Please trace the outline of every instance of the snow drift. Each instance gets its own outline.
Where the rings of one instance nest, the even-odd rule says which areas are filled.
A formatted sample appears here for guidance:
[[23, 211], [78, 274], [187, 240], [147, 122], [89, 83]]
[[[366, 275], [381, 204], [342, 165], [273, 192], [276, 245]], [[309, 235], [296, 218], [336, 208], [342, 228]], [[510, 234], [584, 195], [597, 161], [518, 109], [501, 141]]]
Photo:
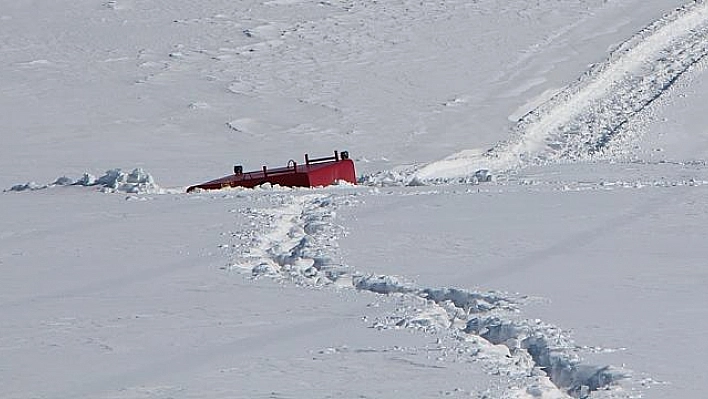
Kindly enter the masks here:
[[103, 176], [97, 177], [89, 173], [85, 173], [81, 178], [75, 180], [65, 176], [61, 176], [51, 183], [43, 185], [32, 182], [15, 185], [4, 191], [16, 192], [41, 190], [54, 187], [67, 186], [97, 187], [101, 192], [112, 193], [119, 193], [140, 194], [159, 193], [163, 191], [155, 182], [153, 176], [146, 172], [141, 168], [136, 168], [129, 172], [124, 172], [119, 168], [107, 170]]

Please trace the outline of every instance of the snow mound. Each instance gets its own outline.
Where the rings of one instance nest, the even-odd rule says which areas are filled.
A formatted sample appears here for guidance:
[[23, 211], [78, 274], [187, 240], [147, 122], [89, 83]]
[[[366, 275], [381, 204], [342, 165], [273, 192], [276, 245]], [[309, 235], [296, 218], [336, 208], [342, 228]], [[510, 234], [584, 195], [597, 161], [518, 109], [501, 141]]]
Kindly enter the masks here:
[[20, 191], [37, 190], [42, 189], [48, 187], [45, 185], [46, 186], [41, 186], [39, 185], [35, 182], [27, 182], [29, 183], [15, 185], [10, 188], [6, 190], [3, 191], [6, 192], [11, 191], [20, 192]]
[[148, 194], [160, 193], [163, 191], [155, 182], [153, 177], [141, 168], [136, 168], [129, 172], [124, 172], [119, 168], [106, 171], [105, 174], [97, 178], [93, 175], [89, 173], [85, 173], [81, 178], [74, 180], [65, 176], [61, 176], [51, 183], [43, 185], [32, 182], [15, 185], [4, 191], [17, 192], [42, 190], [59, 186], [73, 186], [98, 187], [102, 192], [111, 193]]
[[387, 294], [400, 293], [407, 294], [413, 293], [417, 290], [409, 283], [404, 282], [400, 279], [394, 276], [384, 276], [370, 275], [355, 278], [353, 284], [355, 288], [380, 294]]
[[372, 186], [408, 186], [412, 181], [415, 169], [409, 169], [407, 170], [395, 170], [381, 171], [360, 177], [358, 180], [358, 184]]
[[462, 309], [467, 313], [473, 313], [488, 312], [501, 307], [508, 307], [512, 306], [509, 299], [493, 293], [482, 293], [455, 288], [442, 288], [436, 289], [426, 288], [421, 291], [419, 295], [436, 303], [441, 303], [449, 301], [456, 307]]
[[91, 183], [92, 176], [88, 175], [84, 175], [84, 180], [88, 183], [82, 185], [94, 186], [99, 185], [102, 191], [107, 192], [115, 192], [139, 194], [161, 192], [159, 187], [155, 182], [151, 174], [145, 172], [142, 168], [137, 168], [129, 173], [124, 172], [120, 169], [115, 169], [109, 170], [102, 176]]

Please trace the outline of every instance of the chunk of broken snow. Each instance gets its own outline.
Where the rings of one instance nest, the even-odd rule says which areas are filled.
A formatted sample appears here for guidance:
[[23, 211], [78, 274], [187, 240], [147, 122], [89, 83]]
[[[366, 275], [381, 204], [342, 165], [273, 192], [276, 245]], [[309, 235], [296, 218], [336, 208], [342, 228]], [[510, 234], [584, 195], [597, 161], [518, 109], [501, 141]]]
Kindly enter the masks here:
[[74, 184], [74, 180], [70, 178], [65, 176], [63, 176], [58, 178], [50, 185], [57, 186], [66, 186]]
[[146, 193], [154, 193], [159, 191], [159, 187], [155, 183], [153, 177], [141, 168], [137, 168], [127, 174], [120, 169], [113, 169], [108, 171], [102, 176], [97, 179], [94, 185], [99, 185], [103, 186], [102, 192], [117, 192], [137, 194]]
[[18, 192], [30, 190], [38, 190], [44, 188], [46, 188], [46, 186], [41, 186], [34, 182], [27, 182], [29, 183], [22, 184], [18, 184], [11, 187], [10, 189], [6, 190], [7, 191], [11, 191]]
[[408, 293], [412, 292], [416, 289], [409, 284], [402, 282], [397, 278], [393, 276], [380, 276], [372, 275], [370, 276], [360, 277], [355, 280], [355, 287], [358, 289], [381, 294], [402, 293]]

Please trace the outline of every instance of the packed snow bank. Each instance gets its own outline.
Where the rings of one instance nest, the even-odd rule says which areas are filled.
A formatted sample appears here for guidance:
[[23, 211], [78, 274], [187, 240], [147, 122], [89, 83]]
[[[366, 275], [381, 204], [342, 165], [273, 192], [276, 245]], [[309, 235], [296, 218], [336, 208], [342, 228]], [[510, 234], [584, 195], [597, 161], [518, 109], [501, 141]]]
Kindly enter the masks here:
[[395, 180], [426, 182], [455, 182], [472, 175], [480, 169], [488, 169], [495, 173], [508, 171], [530, 164], [586, 159], [604, 151], [608, 144], [618, 136], [635, 115], [657, 99], [687, 71], [708, 54], [708, 5], [700, 0], [679, 8], [649, 26], [622, 44], [602, 63], [595, 65], [575, 82], [534, 110], [523, 116], [514, 129], [511, 138], [486, 151], [472, 150], [460, 152], [440, 161], [431, 163], [417, 170], [409, 171]]
[[337, 239], [344, 234], [343, 229], [334, 223], [337, 207], [358, 203], [358, 193], [342, 195], [333, 194], [295, 195], [275, 192], [267, 198], [274, 207], [263, 209], [238, 209], [240, 213], [253, 220], [251, 229], [231, 234], [235, 244], [226, 247], [232, 251], [229, 269], [245, 271], [253, 278], [270, 277], [308, 287], [330, 287], [338, 289], [350, 289], [398, 298], [401, 303], [395, 314], [379, 317], [371, 325], [378, 329], [408, 328], [449, 337], [455, 343], [448, 351], [471, 362], [480, 362], [492, 373], [507, 375], [513, 383], [508, 388], [515, 398], [527, 397], [511, 389], [522, 385], [531, 397], [565, 397], [588, 398], [591, 392], [606, 388], [626, 377], [625, 373], [607, 366], [595, 366], [584, 364], [580, 356], [580, 350], [562, 329], [538, 320], [526, 320], [520, 317], [520, 308], [528, 299], [517, 295], [503, 292], [470, 290], [452, 287], [421, 287], [403, 277], [362, 273], [346, 265], [337, 255]]
[[123, 172], [121, 169], [117, 168], [106, 171], [105, 174], [97, 178], [93, 174], [85, 173], [81, 178], [74, 180], [65, 176], [59, 177], [53, 182], [48, 184], [42, 185], [32, 182], [15, 185], [5, 191], [17, 192], [41, 190], [59, 186], [73, 186], [96, 187], [100, 188], [100, 191], [110, 193], [125, 193], [136, 194], [159, 193], [163, 191], [155, 182], [153, 177], [141, 168], [135, 168], [131, 173]]

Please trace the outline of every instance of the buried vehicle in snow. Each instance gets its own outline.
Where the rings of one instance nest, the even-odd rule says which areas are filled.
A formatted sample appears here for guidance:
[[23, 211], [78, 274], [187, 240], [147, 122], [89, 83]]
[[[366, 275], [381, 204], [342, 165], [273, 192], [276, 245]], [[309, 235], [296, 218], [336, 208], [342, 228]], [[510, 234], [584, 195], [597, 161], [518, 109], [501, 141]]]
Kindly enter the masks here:
[[260, 171], [244, 172], [241, 165], [234, 166], [234, 173], [225, 177], [188, 187], [188, 193], [198, 189], [207, 190], [213, 190], [231, 187], [239, 187], [252, 188], [267, 183], [293, 187], [309, 187], [328, 186], [340, 181], [356, 184], [356, 178], [354, 164], [347, 151], [335, 151], [334, 156], [311, 159], [305, 153], [305, 164], [299, 164], [293, 160], [289, 161], [285, 167], [269, 169], [264, 165]]

